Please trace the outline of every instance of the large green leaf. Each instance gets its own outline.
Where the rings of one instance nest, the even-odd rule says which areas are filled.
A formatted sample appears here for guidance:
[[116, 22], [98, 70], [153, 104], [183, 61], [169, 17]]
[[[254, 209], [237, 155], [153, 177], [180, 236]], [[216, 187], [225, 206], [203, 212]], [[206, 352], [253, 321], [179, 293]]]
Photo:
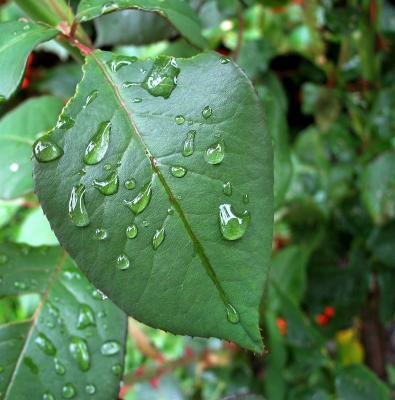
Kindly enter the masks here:
[[87, 398], [94, 393], [102, 399], [114, 399], [118, 393], [123, 365], [126, 319], [125, 314], [109, 301], [103, 301], [101, 296], [73, 264], [60, 247], [44, 248], [32, 248], [9, 243], [0, 245], [0, 298], [30, 293], [40, 293], [41, 300], [31, 319], [0, 326], [0, 391], [4, 400], [29, 399]]
[[12, 94], [16, 91], [22, 79], [27, 58], [33, 49], [39, 44], [53, 38], [59, 33], [57, 30], [25, 20], [9, 21], [0, 24], [0, 104], [4, 101], [10, 98]]
[[206, 48], [206, 43], [201, 34], [201, 27], [199, 19], [189, 4], [182, 0], [118, 0], [115, 2], [110, 2], [106, 0], [81, 0], [77, 11], [76, 20], [79, 22], [87, 21], [112, 12], [127, 9], [136, 9], [144, 11], [154, 12], [168, 19], [169, 21], [180, 34], [193, 45], [201, 49]]
[[141, 322], [175, 333], [206, 337], [213, 336], [223, 338], [255, 351], [263, 350], [258, 327], [258, 308], [270, 260], [273, 204], [272, 150], [261, 104], [251, 83], [239, 67], [213, 51], [190, 59], [177, 60], [162, 56], [155, 60], [118, 57], [111, 53], [96, 51], [87, 57], [84, 78], [78, 87], [76, 96], [68, 103], [52, 133], [41, 138], [35, 146], [34, 172], [35, 188], [43, 208], [59, 240], [90, 280], [126, 312]]
[[61, 100], [51, 96], [43, 96], [43, 97], [31, 99], [23, 103], [18, 107], [7, 114], [0, 121], [0, 146], [2, 150], [2, 155], [0, 159], [0, 198], [7, 199], [18, 197], [27, 192], [33, 190], [32, 169], [30, 160], [32, 151], [31, 147], [35, 140], [46, 131], [52, 128], [64, 104]]

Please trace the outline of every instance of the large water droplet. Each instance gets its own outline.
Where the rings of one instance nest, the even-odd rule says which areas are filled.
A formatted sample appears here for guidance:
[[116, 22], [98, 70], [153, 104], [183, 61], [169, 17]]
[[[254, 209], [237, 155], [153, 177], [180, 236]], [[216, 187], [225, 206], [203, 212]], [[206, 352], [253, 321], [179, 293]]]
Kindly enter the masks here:
[[50, 340], [49, 340], [45, 334], [41, 333], [40, 332], [34, 341], [42, 351], [48, 355], [54, 356], [55, 355], [57, 350]]
[[187, 169], [181, 166], [175, 165], [171, 166], [170, 165], [170, 170], [172, 175], [175, 177], [181, 178], [185, 176], [187, 172]]
[[244, 204], [248, 204], [249, 202], [249, 198], [248, 194], [244, 194], [243, 197], [243, 202]]
[[114, 171], [109, 175], [102, 181], [97, 180], [95, 179], [92, 183], [93, 186], [97, 189], [103, 194], [107, 195], [111, 195], [117, 193], [118, 191], [119, 181], [118, 176], [116, 171]]
[[243, 236], [250, 220], [250, 215], [248, 211], [245, 211], [243, 215], [239, 217], [235, 214], [230, 204], [223, 204], [219, 206], [220, 228], [223, 238], [227, 240], [234, 240], [238, 239]]
[[118, 256], [117, 261], [117, 265], [118, 269], [124, 270], [128, 268], [129, 268], [130, 264], [130, 260], [129, 259], [125, 253], [122, 253]]
[[106, 153], [108, 148], [110, 135], [111, 125], [110, 121], [103, 121], [99, 126], [96, 133], [92, 137], [89, 143], [86, 148], [84, 158], [84, 163], [91, 165], [95, 164], [101, 161]]
[[160, 56], [155, 59], [153, 66], [150, 71], [146, 76], [144, 80], [141, 85], [145, 89], [152, 95], [156, 97], [161, 96], [166, 99], [169, 98], [172, 92], [176, 88], [177, 82], [177, 77], [180, 73], [180, 69], [177, 64], [175, 58], [166, 56]]
[[160, 230], [156, 230], [155, 234], [154, 234], [152, 242], [153, 248], [155, 250], [159, 247], [165, 238], [165, 230], [163, 226]]
[[223, 184], [223, 193], [228, 196], [231, 196], [232, 194], [232, 187], [230, 182], [226, 182], [228, 183]]
[[37, 140], [33, 145], [33, 152], [35, 157], [37, 161], [43, 163], [52, 161], [59, 158], [64, 154], [62, 149], [49, 138], [49, 135], [45, 135]]
[[218, 164], [223, 160], [225, 153], [225, 143], [223, 139], [221, 139], [209, 146], [209, 148], [205, 151], [204, 156], [205, 160], [210, 164]]
[[194, 141], [196, 133], [196, 131], [194, 130], [190, 130], [187, 134], [187, 136], [184, 142], [183, 147], [182, 155], [185, 157], [189, 156], [193, 154], [195, 149], [194, 148]]
[[24, 357], [23, 360], [23, 362], [29, 369], [33, 374], [37, 375], [39, 372], [38, 366], [36, 365], [30, 357]]
[[205, 119], [208, 119], [212, 114], [212, 108], [210, 106], [206, 106], [202, 111], [202, 114]]
[[113, 2], [111, 2], [104, 4], [102, 7], [102, 14], [106, 14], [117, 10], [119, 9], [119, 5]]
[[108, 235], [107, 230], [103, 228], [99, 228], [101, 229], [96, 229], [94, 235], [94, 239], [99, 240], [104, 240]]
[[101, 347], [101, 353], [104, 355], [108, 356], [118, 354], [121, 348], [121, 344], [117, 341], [110, 340], [110, 341], [105, 342]]
[[106, 163], [103, 167], [104, 170], [110, 170], [112, 167], [113, 166], [109, 163]]
[[95, 394], [96, 390], [96, 389], [95, 385], [91, 384], [87, 384], [85, 388], [86, 393], [90, 395]]
[[59, 359], [55, 358], [54, 359], [55, 370], [57, 373], [58, 374], [63, 376], [65, 374], [66, 370], [64, 366]]
[[[116, 72], [120, 70], [122, 68], [131, 64], [136, 61], [137, 61], [137, 57], [131, 57], [120, 55], [118, 55], [111, 60], [107, 62], [107, 65], [110, 66], [112, 72]], [[127, 86], [122, 86], [125, 87], [129, 87]], [[126, 81], [125, 84], [127, 83]]]
[[84, 197], [85, 191], [85, 187], [83, 184], [79, 184], [72, 189], [69, 201], [69, 216], [74, 225], [78, 227], [83, 227], [88, 225], [90, 221], [87, 211], [86, 212]]
[[63, 397], [68, 399], [74, 397], [75, 393], [76, 393], [75, 389], [71, 383], [67, 383], [63, 386], [62, 391], [62, 393]]
[[227, 308], [227, 318], [229, 322], [234, 323], [238, 323], [240, 319], [237, 310], [230, 304], [228, 304], [226, 308]]
[[137, 195], [133, 200], [129, 201], [124, 200], [125, 205], [126, 205], [137, 215], [144, 211], [148, 205], [151, 198], [151, 194], [152, 184], [151, 182], [147, 182], [141, 189]]
[[0, 265], [1, 265], [5, 264], [8, 260], [8, 256], [6, 254], [2, 253], [0, 253]]
[[227, 64], [229, 63], [229, 59], [227, 57], [223, 56], [221, 56], [220, 59], [220, 63], [223, 64]]
[[180, 125], [184, 123], [185, 122], [185, 118], [181, 115], [179, 115], [175, 117], [174, 120], [177, 125]]
[[134, 224], [132, 224], [126, 228], [126, 234], [127, 238], [132, 239], [136, 237], [138, 233], [138, 229], [136, 224], [132, 223]]
[[126, 180], [124, 184], [125, 188], [129, 190], [131, 190], [135, 188], [136, 184], [136, 182], [134, 178], [133, 178]]
[[78, 318], [76, 328], [79, 329], [84, 329], [89, 326], [94, 326], [96, 325], [95, 320], [94, 313], [90, 306], [89, 306], [85, 304], [80, 304]]
[[90, 92], [87, 97], [86, 100], [84, 107], [86, 107], [94, 101], [97, 97], [99, 92], [97, 91], [99, 90], [94, 90]]
[[121, 364], [114, 364], [111, 369], [114, 374], [117, 375], [121, 373], [122, 373], [123, 368], [122, 368]]
[[75, 120], [65, 114], [62, 113], [60, 116], [58, 121], [56, 127], [60, 129], [69, 129], [74, 126]]
[[69, 349], [70, 353], [77, 363], [79, 367], [82, 371], [87, 371], [90, 367], [90, 358], [88, 348], [85, 340], [75, 336], [72, 336], [70, 340]]
[[42, 399], [43, 400], [55, 400], [55, 399], [51, 392], [50, 391], [46, 391], [43, 396]]

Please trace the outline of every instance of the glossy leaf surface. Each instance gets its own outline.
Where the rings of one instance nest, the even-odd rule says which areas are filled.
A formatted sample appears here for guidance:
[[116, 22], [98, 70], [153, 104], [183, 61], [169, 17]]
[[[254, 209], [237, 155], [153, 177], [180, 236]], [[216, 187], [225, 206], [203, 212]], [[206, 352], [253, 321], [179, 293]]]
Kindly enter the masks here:
[[118, 393], [121, 374], [112, 374], [112, 366], [119, 364], [122, 370], [124, 353], [122, 345], [117, 353], [105, 355], [102, 348], [109, 342], [124, 343], [126, 331], [126, 315], [109, 300], [103, 301], [101, 297], [60, 247], [44, 248], [36, 248], [8, 243], [0, 245], [0, 299], [11, 296], [17, 296], [29, 293], [40, 293], [41, 299], [34, 314], [29, 320], [12, 323], [0, 326], [0, 352], [2, 356], [0, 362], [0, 391], [4, 400], [36, 398], [44, 399], [59, 398], [88, 398], [92, 392], [104, 399], [114, 399]]
[[[76, 95], [64, 109], [59, 121], [67, 121], [68, 130], [59, 124], [47, 137], [63, 149], [64, 155], [48, 163], [34, 162], [35, 188], [43, 208], [59, 240], [91, 281], [125, 311], [141, 322], [178, 334], [223, 338], [255, 351], [262, 351], [262, 344], [258, 326], [258, 309], [270, 259], [273, 203], [272, 149], [260, 101], [248, 79], [239, 67], [215, 53], [205, 53], [189, 60], [164, 58], [140, 61], [133, 58], [119, 58], [110, 53], [97, 51], [87, 57], [84, 79], [79, 85]], [[192, 153], [183, 155], [185, 141], [191, 129], [196, 131]], [[212, 165], [205, 157], [210, 148], [217, 156], [223, 150], [222, 161]], [[98, 157], [89, 158], [90, 166], [84, 163], [84, 154], [106, 148]], [[95, 180], [109, 183], [107, 195], [92, 185]], [[224, 224], [231, 228], [232, 236], [228, 240], [220, 234]], [[111, 126], [108, 143], [101, 125], [109, 121]], [[224, 186], [229, 181], [232, 187], [231, 197], [224, 193]], [[112, 179], [114, 170], [119, 183], [115, 192]], [[174, 167], [182, 167], [187, 172], [174, 175]], [[209, 107], [212, 114], [206, 119], [202, 113]], [[128, 237], [134, 223], [138, 233]], [[164, 82], [164, 89], [160, 84], [150, 89], [152, 82]], [[133, 189], [127, 189], [132, 178], [136, 183]], [[221, 206], [228, 212], [220, 215]]]

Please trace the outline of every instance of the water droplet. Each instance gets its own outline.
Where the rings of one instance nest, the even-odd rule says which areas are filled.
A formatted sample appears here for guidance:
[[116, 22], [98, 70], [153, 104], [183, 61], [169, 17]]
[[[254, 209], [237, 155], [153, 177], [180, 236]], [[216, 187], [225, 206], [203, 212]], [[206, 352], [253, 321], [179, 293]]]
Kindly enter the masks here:
[[175, 117], [174, 120], [177, 125], [180, 125], [184, 123], [185, 122], [185, 118], [181, 115], [179, 115]]
[[89, 93], [86, 99], [86, 101], [84, 107], [84, 108], [86, 107], [94, 101], [97, 97], [99, 92], [97, 91], [99, 90], [93, 90], [93, 91]]
[[223, 160], [225, 153], [225, 143], [223, 139], [221, 139], [209, 146], [209, 148], [205, 151], [204, 156], [205, 160], [210, 164], [218, 164]]
[[185, 176], [187, 172], [187, 169], [181, 166], [175, 165], [174, 166], [170, 166], [170, 170], [172, 175], [175, 177], [181, 178]]
[[66, 372], [66, 370], [64, 366], [59, 359], [55, 358], [54, 359], [55, 370], [57, 374], [63, 376]]
[[84, 197], [85, 191], [85, 187], [83, 184], [79, 184], [72, 189], [69, 201], [69, 216], [74, 225], [78, 227], [83, 227], [88, 225], [90, 221], [87, 211], [86, 212]]
[[125, 81], [127, 82], [125, 82], [120, 86], [123, 88], [127, 88], [133, 86], [138, 86], [142, 84], [139, 82]]
[[248, 194], [244, 194], [243, 197], [243, 202], [244, 204], [248, 204], [249, 202], [249, 198]]
[[118, 191], [119, 181], [116, 170], [115, 172], [114, 170], [109, 176], [102, 181], [99, 181], [95, 179], [92, 183], [93, 186], [97, 189], [103, 194], [107, 195], [111, 195], [117, 193]]
[[110, 163], [106, 163], [103, 167], [103, 169], [108, 170], [109, 170], [113, 167], [112, 166]]
[[79, 329], [84, 329], [89, 326], [94, 326], [96, 325], [95, 320], [94, 313], [90, 306], [89, 306], [85, 304], [80, 304], [79, 311], [79, 313], [76, 328]]
[[125, 188], [129, 190], [135, 189], [133, 188], [136, 186], [136, 182], [134, 178], [132, 178], [127, 180], [126, 180], [124, 184]]
[[81, 168], [83, 169], [79, 170], [78, 175], [82, 176], [86, 175], [86, 168]]
[[56, 353], [56, 349], [52, 343], [47, 337], [45, 334], [41, 333], [40, 332], [34, 341], [42, 351], [48, 355], [54, 356]]
[[223, 56], [221, 56], [220, 59], [220, 63], [223, 64], [227, 64], [229, 63], [229, 59], [227, 57]]
[[104, 4], [102, 7], [102, 14], [104, 14], [112, 12], [118, 10], [119, 8], [118, 4], [117, 4], [113, 2], [111, 2]]
[[104, 355], [108, 356], [118, 354], [121, 348], [121, 344], [117, 341], [110, 340], [110, 341], [105, 342], [101, 347], [101, 353]]
[[4, 366], [0, 366], [0, 373], [2, 373], [4, 371], [5, 367]]
[[24, 30], [29, 30], [30, 28], [30, 24], [29, 26], [28, 24], [24, 26], [23, 29]]
[[167, 214], [171, 216], [172, 215], [174, 215], [174, 209], [175, 208], [171, 207], [167, 210]]
[[117, 261], [117, 265], [118, 269], [123, 270], [129, 268], [130, 264], [130, 263], [129, 259], [125, 253], [122, 253], [118, 256]]
[[68, 399], [74, 397], [75, 393], [76, 393], [75, 389], [71, 383], [67, 383], [63, 386], [62, 391], [63, 397]]
[[231, 196], [232, 194], [232, 187], [230, 182], [226, 182], [228, 183], [223, 184], [223, 193], [228, 196]]
[[55, 399], [51, 392], [50, 391], [46, 391], [43, 396], [42, 399], [43, 400], [55, 400]]
[[160, 230], [156, 230], [155, 234], [154, 234], [152, 242], [153, 248], [155, 250], [159, 247], [165, 238], [165, 230], [163, 226]]
[[177, 77], [180, 73], [180, 69], [177, 64], [175, 58], [166, 56], [160, 56], [155, 59], [154, 64], [142, 83], [141, 86], [145, 89], [152, 95], [156, 97], [161, 96], [166, 99], [169, 98], [172, 92], [176, 88], [177, 82]]
[[142, 223], [142, 224], [144, 227], [148, 227], [149, 226], [149, 222], [147, 220], [143, 220]]
[[17, 289], [24, 290], [28, 287], [27, 286], [25, 283], [19, 281], [15, 281], [14, 284], [14, 285]]
[[210, 106], [206, 106], [202, 111], [202, 114], [205, 119], [208, 119], [212, 114], [212, 108]]
[[223, 238], [227, 240], [234, 240], [238, 239], [243, 236], [250, 220], [250, 215], [248, 211], [245, 211], [243, 215], [239, 217], [235, 214], [230, 204], [223, 204], [219, 206], [220, 228]]
[[39, 372], [38, 366], [36, 365], [30, 357], [24, 357], [23, 361], [24, 363], [29, 369], [33, 374], [37, 375]]
[[93, 336], [93, 333], [91, 331], [87, 331], [86, 333], [86, 337], [89, 338]]
[[127, 227], [126, 230], [126, 234], [127, 238], [132, 239], [136, 237], [138, 233], [138, 229], [136, 224], [133, 223], [133, 224]]
[[192, 120], [188, 120], [188, 125], [191, 125], [189, 126], [193, 125], [194, 122]]
[[107, 312], [105, 311], [101, 311], [98, 313], [98, 317], [101, 318], [105, 318], [107, 316]]
[[62, 149], [49, 138], [49, 135], [45, 135], [37, 140], [33, 145], [33, 152], [35, 157], [37, 161], [43, 163], [52, 161], [59, 158], [64, 154]]
[[141, 189], [137, 195], [133, 200], [129, 201], [124, 200], [125, 205], [126, 205], [137, 215], [144, 211], [145, 209], [148, 205], [151, 198], [151, 194], [152, 184], [151, 182], [147, 182]]
[[2, 253], [0, 253], [0, 265], [1, 265], [5, 264], [8, 260], [8, 256], [6, 254]]
[[70, 353], [77, 363], [79, 367], [82, 371], [87, 371], [90, 367], [90, 358], [87, 345], [84, 339], [74, 336], [72, 336], [70, 340], [69, 349]]
[[221, 138], [221, 134], [219, 133], [217, 133], [213, 136], [218, 139]]
[[240, 319], [237, 311], [231, 304], [227, 304], [226, 309], [227, 307], [227, 318], [229, 322], [234, 323], [238, 323]]
[[135, 98], [131, 101], [134, 103], [138, 103], [142, 102], [142, 99], [140, 98]]
[[108, 296], [104, 294], [101, 290], [97, 289], [94, 293], [94, 297], [99, 299], [104, 300], [108, 299]]
[[122, 373], [123, 368], [122, 368], [121, 364], [114, 364], [111, 369], [114, 374], [117, 375], [121, 373]]
[[99, 228], [101, 229], [96, 229], [93, 237], [97, 240], [104, 240], [108, 235], [107, 230], [103, 228]]
[[56, 126], [56, 128], [63, 129], [69, 129], [74, 126], [75, 120], [65, 114], [62, 113], [60, 116]]
[[19, 168], [19, 164], [15, 163], [13, 163], [9, 166], [9, 170], [12, 172], [17, 172]]
[[0, 95], [0, 103], [1, 105], [4, 101], [5, 103], [6, 98], [4, 97], [6, 96]]
[[47, 321], [46, 324], [47, 327], [51, 329], [53, 329], [55, 325], [54, 324], [52, 321]]
[[96, 133], [92, 137], [89, 143], [86, 148], [84, 158], [84, 163], [91, 165], [95, 164], [101, 161], [106, 153], [108, 148], [110, 135], [111, 125], [110, 121], [103, 121], [99, 126]]
[[[138, 60], [138, 58], [133, 56], [132, 57], [120, 55], [118, 55], [111, 60], [107, 62], [107, 64], [111, 69], [112, 72], [116, 72], [120, 70], [122, 68], [129, 65]], [[125, 85], [134, 82], [126, 82], [121, 86], [125, 87], [129, 87]]]
[[91, 395], [95, 393], [96, 392], [96, 388], [95, 385], [91, 384], [87, 384], [85, 388], [86, 393]]
[[185, 157], [189, 156], [193, 154], [195, 149], [194, 148], [194, 141], [196, 133], [196, 131], [194, 130], [190, 130], [187, 134], [187, 136], [184, 142], [183, 147], [182, 155]]

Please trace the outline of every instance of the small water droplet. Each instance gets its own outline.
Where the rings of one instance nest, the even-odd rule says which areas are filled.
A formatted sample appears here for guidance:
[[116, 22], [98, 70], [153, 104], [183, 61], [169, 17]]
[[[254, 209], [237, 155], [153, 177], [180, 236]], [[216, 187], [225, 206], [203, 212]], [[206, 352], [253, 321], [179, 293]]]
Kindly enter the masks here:
[[193, 125], [194, 121], [193, 123], [193, 120], [188, 120], [188, 125], [191, 125], [189, 126]]
[[109, 175], [102, 181], [100, 181], [95, 179], [92, 183], [93, 186], [97, 189], [103, 194], [108, 195], [112, 195], [118, 192], [119, 181], [118, 176], [116, 171], [114, 171]]
[[55, 325], [54, 324], [52, 321], [47, 321], [46, 324], [47, 327], [51, 329], [53, 329]]
[[42, 399], [43, 400], [55, 400], [55, 399], [51, 392], [50, 391], [46, 391], [43, 396]]
[[202, 111], [202, 114], [205, 119], [208, 119], [212, 114], [212, 108], [210, 106], [206, 106]]
[[85, 103], [84, 108], [86, 107], [94, 101], [97, 97], [99, 92], [97, 91], [99, 90], [94, 90], [90, 92], [86, 98], [86, 102]]
[[156, 250], [161, 244], [165, 238], [165, 230], [163, 226], [160, 230], [156, 230], [152, 241], [153, 249]]
[[194, 143], [196, 132], [195, 130], [190, 130], [187, 134], [187, 136], [184, 142], [183, 147], [182, 155], [185, 157], [187, 157], [193, 154], [195, 149], [194, 147]]
[[54, 356], [55, 355], [57, 350], [53, 344], [44, 333], [39, 333], [35, 340], [34, 340], [37, 345], [42, 351], [48, 355]]
[[179, 115], [175, 117], [174, 120], [177, 125], [180, 125], [184, 123], [185, 122], [185, 118], [181, 115]]
[[109, 170], [113, 167], [112, 166], [110, 163], [106, 163], [103, 167], [103, 169], [108, 170]]
[[1, 265], [5, 264], [8, 260], [8, 256], [6, 254], [2, 253], [0, 253], [0, 265]]
[[108, 149], [111, 127], [110, 121], [103, 121], [99, 126], [96, 133], [92, 136], [86, 148], [84, 158], [84, 163], [91, 165], [95, 164], [101, 161], [105, 155]]
[[148, 205], [151, 198], [151, 193], [152, 185], [151, 181], [145, 184], [141, 189], [137, 195], [133, 200], [129, 201], [124, 200], [125, 205], [126, 205], [137, 215], [144, 211]]
[[98, 313], [98, 317], [101, 318], [105, 318], [107, 316], [107, 312], [105, 311], [101, 311]]
[[83, 227], [88, 225], [90, 221], [87, 211], [86, 212], [84, 197], [85, 191], [85, 187], [83, 184], [79, 184], [72, 189], [69, 201], [69, 216], [74, 225], [78, 227]]
[[231, 196], [232, 194], [232, 187], [230, 182], [226, 182], [228, 183], [223, 184], [223, 193], [228, 196]]
[[180, 73], [180, 69], [178, 66], [174, 57], [162, 56], [158, 56], [155, 60], [153, 65], [151, 69], [143, 81], [141, 85], [146, 90], [152, 95], [156, 97], [160, 96], [165, 99], [169, 98], [172, 92], [176, 88], [177, 82], [177, 77]]
[[223, 238], [227, 240], [235, 240], [241, 238], [244, 234], [250, 220], [250, 215], [248, 211], [245, 211], [243, 215], [239, 217], [235, 214], [230, 204], [223, 204], [219, 206], [220, 228]]
[[125, 82], [120, 86], [123, 88], [127, 88], [133, 86], [138, 86], [142, 84], [139, 82], [125, 81], [127, 82]]
[[126, 234], [127, 238], [132, 239], [136, 237], [138, 233], [138, 229], [136, 224], [132, 223], [134, 224], [132, 224], [126, 228]]
[[249, 198], [248, 194], [244, 194], [243, 197], [243, 202], [244, 204], [248, 204], [249, 202]]
[[167, 213], [169, 216], [174, 215], [174, 209], [175, 208], [171, 207], [167, 210]]
[[108, 235], [107, 230], [103, 228], [99, 228], [101, 229], [96, 229], [94, 235], [93, 234], [94, 239], [99, 240], [104, 240]]
[[55, 370], [57, 374], [63, 376], [66, 372], [66, 370], [64, 366], [59, 359], [55, 358], [54, 359]]
[[67, 383], [63, 386], [62, 391], [62, 393], [63, 397], [68, 399], [74, 397], [75, 393], [76, 393], [75, 389], [71, 383]]
[[126, 254], [124, 253], [122, 253], [118, 256], [117, 261], [117, 265], [118, 269], [123, 270], [128, 269], [130, 265], [130, 261]]
[[17, 172], [19, 168], [19, 164], [15, 163], [13, 163], [9, 166], [9, 170], [12, 172]]
[[148, 227], [149, 226], [149, 222], [147, 220], [143, 220], [142, 223], [142, 224], [144, 227]]
[[172, 175], [175, 177], [181, 178], [185, 176], [187, 172], [187, 169], [181, 166], [175, 165], [171, 166], [170, 165], [170, 170]]
[[91, 331], [87, 331], [86, 333], [86, 337], [89, 338], [90, 338], [94, 335], [93, 334]]
[[223, 64], [227, 64], [229, 63], [229, 59], [227, 57], [223, 56], [221, 56], [220, 59], [220, 63]]
[[96, 392], [96, 388], [95, 385], [91, 384], [87, 384], [85, 388], [86, 393], [91, 395], [95, 393]]
[[4, 371], [5, 367], [4, 366], [0, 366], [0, 373], [2, 373]]
[[14, 284], [14, 285], [17, 289], [24, 290], [28, 287], [27, 286], [25, 283], [19, 281], [15, 281]]
[[217, 133], [213, 136], [217, 139], [221, 138], [221, 134], [219, 133]]
[[234, 324], [239, 322], [240, 319], [237, 310], [230, 304], [229, 304], [226, 306], [227, 310], [227, 318], [229, 322], [234, 323]]
[[69, 129], [73, 127], [74, 126], [75, 120], [63, 113], [60, 116], [56, 126], [56, 128], [63, 129]]
[[140, 98], [135, 98], [131, 101], [134, 103], [138, 103], [142, 102], [142, 99]]
[[117, 4], [113, 2], [111, 2], [104, 4], [102, 7], [102, 14], [105, 14], [118, 10], [119, 8], [118, 4]]
[[37, 375], [39, 372], [38, 366], [36, 365], [30, 357], [24, 357], [23, 360], [24, 363], [29, 369], [33, 374]]
[[205, 151], [204, 156], [205, 160], [210, 164], [218, 164], [223, 160], [225, 153], [225, 143], [223, 139], [221, 139], [209, 146], [207, 150]]
[[78, 175], [82, 176], [86, 175], [86, 168], [83, 168], [79, 170]]
[[77, 363], [79, 367], [82, 371], [87, 371], [90, 367], [90, 358], [88, 348], [85, 340], [75, 336], [72, 336], [70, 340], [69, 349], [70, 353]]
[[49, 138], [49, 135], [45, 135], [37, 140], [33, 145], [33, 152], [35, 157], [38, 162], [44, 163], [52, 161], [61, 157], [64, 153], [62, 149]]
[[29, 30], [30, 28], [30, 24], [29, 26], [28, 24], [24, 26], [23, 29], [24, 30]]
[[110, 340], [110, 341], [105, 342], [101, 347], [101, 353], [104, 355], [108, 356], [118, 354], [121, 348], [121, 344], [117, 341]]
[[136, 184], [136, 180], [133, 178], [126, 180], [124, 184], [125, 188], [129, 190], [131, 190], [135, 188]]
[[94, 292], [93, 293], [93, 297], [96, 298], [103, 300], [109, 299], [107, 298], [109, 297], [100, 290], [98, 289]]
[[94, 313], [90, 306], [89, 306], [85, 304], [80, 304], [78, 318], [76, 326], [77, 329], [84, 329], [89, 326], [94, 326], [96, 325], [95, 320]]
[[111, 369], [112, 371], [115, 375], [120, 375], [118, 374], [122, 373], [123, 368], [122, 368], [121, 364], [114, 364]]

